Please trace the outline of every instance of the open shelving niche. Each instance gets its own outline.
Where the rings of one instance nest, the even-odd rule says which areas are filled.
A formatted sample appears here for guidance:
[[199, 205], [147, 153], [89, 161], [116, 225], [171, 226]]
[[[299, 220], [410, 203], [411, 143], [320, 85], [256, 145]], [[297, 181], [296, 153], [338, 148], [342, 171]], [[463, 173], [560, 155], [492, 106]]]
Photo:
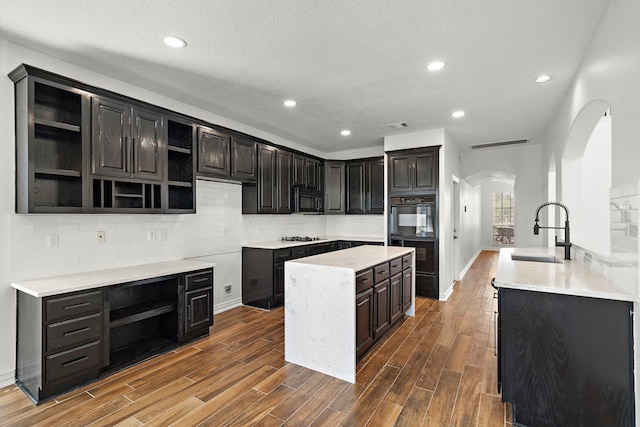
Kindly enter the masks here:
[[113, 286], [108, 289], [109, 313], [109, 329], [107, 346], [109, 355], [108, 368], [110, 372], [115, 371], [153, 356], [159, 353], [178, 346], [179, 303], [178, 290], [178, 274]]
[[168, 135], [167, 142], [168, 170], [168, 208], [171, 210], [195, 210], [195, 203], [193, 195], [194, 179], [194, 163], [193, 159], [194, 149], [194, 129], [193, 124], [179, 121], [169, 118], [167, 121], [167, 131]]
[[45, 207], [49, 209], [57, 207], [66, 208], [82, 208], [82, 193], [82, 96], [80, 92], [34, 81], [34, 120], [33, 124], [34, 140], [34, 163], [33, 180], [34, 208]]

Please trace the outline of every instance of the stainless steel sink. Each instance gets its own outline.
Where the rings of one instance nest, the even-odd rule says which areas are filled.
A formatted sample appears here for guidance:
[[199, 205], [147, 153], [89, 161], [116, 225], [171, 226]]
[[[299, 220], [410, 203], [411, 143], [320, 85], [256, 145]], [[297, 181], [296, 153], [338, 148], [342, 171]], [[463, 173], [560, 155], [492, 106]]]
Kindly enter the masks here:
[[546, 263], [562, 263], [562, 261], [558, 259], [554, 256], [548, 255], [525, 255], [515, 254], [511, 253], [511, 259], [515, 261], [543, 262]]

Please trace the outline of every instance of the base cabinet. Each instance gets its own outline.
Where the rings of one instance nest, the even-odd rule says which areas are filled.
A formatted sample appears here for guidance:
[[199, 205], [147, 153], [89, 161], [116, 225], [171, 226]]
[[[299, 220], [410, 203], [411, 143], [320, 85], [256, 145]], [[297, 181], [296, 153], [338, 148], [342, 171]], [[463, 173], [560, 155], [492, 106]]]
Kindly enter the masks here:
[[499, 369], [502, 385], [502, 400], [513, 404], [513, 424], [526, 426], [635, 426], [634, 412], [633, 355], [633, 304], [629, 302], [501, 288], [499, 292]]
[[409, 254], [356, 273], [356, 359], [360, 359], [393, 325], [401, 319], [406, 311], [410, 309], [413, 301], [412, 290], [412, 255]]
[[35, 403], [39, 402], [176, 347], [180, 344], [207, 334], [213, 322], [213, 268], [123, 283], [89, 290], [40, 298], [18, 291], [16, 382]]

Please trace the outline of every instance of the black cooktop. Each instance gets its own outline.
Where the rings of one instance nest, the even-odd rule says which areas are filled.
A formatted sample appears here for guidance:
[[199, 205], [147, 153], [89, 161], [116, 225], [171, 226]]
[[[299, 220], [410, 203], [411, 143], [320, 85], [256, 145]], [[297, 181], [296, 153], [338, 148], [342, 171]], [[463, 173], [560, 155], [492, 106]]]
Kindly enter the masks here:
[[282, 241], [303, 242], [314, 241], [321, 240], [320, 237], [299, 236], [293, 236], [289, 237], [282, 237]]

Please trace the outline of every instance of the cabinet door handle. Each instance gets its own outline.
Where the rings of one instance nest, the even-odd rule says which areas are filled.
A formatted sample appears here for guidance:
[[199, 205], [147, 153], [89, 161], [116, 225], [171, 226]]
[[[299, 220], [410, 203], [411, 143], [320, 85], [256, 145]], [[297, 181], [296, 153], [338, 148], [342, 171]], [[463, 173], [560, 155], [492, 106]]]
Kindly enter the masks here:
[[82, 357], [75, 359], [65, 363], [61, 366], [66, 367], [67, 367], [72, 365], [83, 361], [88, 359], [88, 356], [82, 356]]
[[78, 329], [73, 331], [70, 331], [66, 332], [63, 334], [65, 337], [70, 336], [81, 333], [89, 331], [90, 329], [89, 327], [85, 327], [85, 328]]
[[187, 305], [187, 320], [190, 320], [191, 319], [191, 315], [190, 310], [191, 312], [190, 307], [190, 305]]
[[74, 309], [90, 305], [90, 303], [88, 302], [84, 302], [80, 303], [67, 306], [64, 306], [63, 309], [66, 310]]

